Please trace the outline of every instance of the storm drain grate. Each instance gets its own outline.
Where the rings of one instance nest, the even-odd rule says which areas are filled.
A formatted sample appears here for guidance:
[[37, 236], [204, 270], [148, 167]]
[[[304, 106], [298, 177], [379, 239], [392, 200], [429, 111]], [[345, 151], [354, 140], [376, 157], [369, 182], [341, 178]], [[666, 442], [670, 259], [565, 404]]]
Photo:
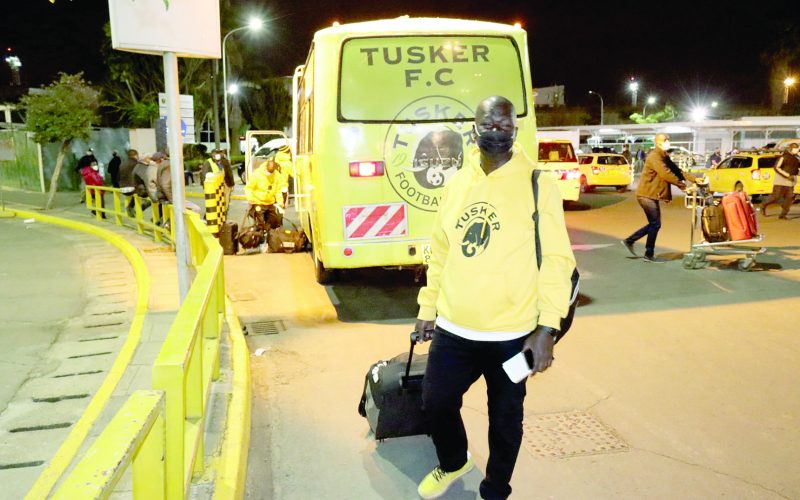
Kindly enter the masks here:
[[97, 328], [115, 326], [123, 325], [125, 323], [121, 322], [114, 322], [112, 323], [91, 324], [89, 324], [84, 326], [84, 328]]
[[60, 402], [66, 400], [83, 399], [89, 397], [89, 394], [77, 394], [75, 395], [68, 395], [58, 396], [39, 398], [32, 398], [32, 401], [36, 403], [55, 403]]
[[75, 359], [89, 357], [107, 355], [112, 354], [112, 352], [98, 352], [100, 353], [95, 353], [83, 354], [70, 356], [69, 355], [67, 359]]
[[245, 326], [245, 331], [248, 336], [268, 335], [274, 335], [280, 333], [286, 329], [282, 320], [271, 320], [267, 321], [260, 321], [248, 323]]
[[10, 433], [27, 432], [44, 430], [48, 430], [71, 427], [72, 423], [55, 423], [57, 424], [42, 425], [38, 426], [26, 427], [15, 428], [9, 430]]
[[10, 469], [23, 468], [36, 467], [44, 464], [44, 461], [33, 461], [31, 462], [14, 463], [8, 464], [0, 464], [0, 470], [6, 470]]
[[86, 375], [90, 375], [95, 374], [102, 373], [102, 370], [95, 370], [91, 371], [73, 373], [69, 373], [57, 375], [56, 375], [51, 378], [60, 378], [77, 376]]
[[81, 339], [77, 341], [79, 342], [89, 342], [107, 340], [112, 340], [118, 338], [118, 336], [108, 336], [106, 337], [100, 337], [85, 339]]
[[544, 458], [567, 458], [577, 456], [629, 451], [629, 446], [617, 436], [613, 430], [605, 425], [590, 413], [582, 411], [577, 411], [525, 417], [523, 424], [524, 432], [524, 444], [527, 450], [533, 455]]

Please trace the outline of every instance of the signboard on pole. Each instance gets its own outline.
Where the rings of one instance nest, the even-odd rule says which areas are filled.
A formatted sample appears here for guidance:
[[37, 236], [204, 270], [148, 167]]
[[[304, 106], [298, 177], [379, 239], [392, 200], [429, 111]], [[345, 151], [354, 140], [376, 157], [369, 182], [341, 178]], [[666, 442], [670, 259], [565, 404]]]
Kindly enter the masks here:
[[219, 0], [109, 0], [109, 8], [113, 49], [149, 54], [161, 55], [166, 52], [173, 52], [179, 57], [208, 58], [221, 58]]
[[[180, 105], [181, 135], [184, 144], [195, 144], [195, 130], [194, 119], [193, 96], [181, 94], [179, 99]], [[168, 109], [166, 93], [158, 93], [159, 113], [159, 118], [166, 118]]]

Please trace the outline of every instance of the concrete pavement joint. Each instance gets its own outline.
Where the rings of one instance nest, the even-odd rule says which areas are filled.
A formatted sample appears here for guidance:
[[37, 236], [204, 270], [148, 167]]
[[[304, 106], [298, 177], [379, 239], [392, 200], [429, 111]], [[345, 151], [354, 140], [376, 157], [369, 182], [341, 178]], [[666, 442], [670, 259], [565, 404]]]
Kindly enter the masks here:
[[716, 474], [740, 481], [751, 486], [757, 487], [775, 494], [787, 500], [792, 499], [778, 491], [763, 485], [748, 480], [739, 476], [718, 470], [706, 465], [695, 463], [648, 449], [635, 447], [630, 447], [631, 451], [638, 451], [651, 454], [689, 466], [698, 468], [712, 472]]

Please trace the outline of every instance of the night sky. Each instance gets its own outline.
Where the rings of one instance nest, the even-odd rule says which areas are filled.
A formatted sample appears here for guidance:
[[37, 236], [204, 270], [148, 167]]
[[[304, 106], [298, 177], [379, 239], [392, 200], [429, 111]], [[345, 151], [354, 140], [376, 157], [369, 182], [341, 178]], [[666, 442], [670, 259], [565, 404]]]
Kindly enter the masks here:
[[[678, 104], [715, 100], [735, 106], [768, 102], [768, 69], [760, 56], [774, 44], [776, 24], [788, 18], [800, 23], [800, 14], [794, 1], [748, 2], [740, 9], [731, 2], [590, 2], [503, 0], [486, 1], [462, 0], [383, 2], [332, 0], [273, 0], [269, 1], [231, 0], [242, 26], [252, 12], [270, 20], [268, 33], [256, 38], [240, 38], [248, 46], [247, 57], [254, 64], [263, 65], [263, 74], [290, 75], [294, 67], [304, 62], [313, 32], [336, 20], [343, 23], [404, 15], [472, 18], [511, 23], [519, 21], [528, 32], [534, 86], [565, 84], [568, 105], [591, 105], [597, 98], [586, 94], [590, 88], [603, 94], [607, 106], [631, 102], [625, 91], [628, 78], [635, 75], [640, 83], [639, 99], [651, 94]], [[58, 71], [83, 72], [90, 81], [99, 82], [106, 77], [99, 51], [103, 25], [108, 19], [108, 2], [104, 0], [26, 0], [4, 3], [0, 39], [4, 51], [8, 46], [22, 59], [22, 81], [32, 87], [50, 82]], [[0, 84], [9, 82], [8, 67], [3, 64]]]

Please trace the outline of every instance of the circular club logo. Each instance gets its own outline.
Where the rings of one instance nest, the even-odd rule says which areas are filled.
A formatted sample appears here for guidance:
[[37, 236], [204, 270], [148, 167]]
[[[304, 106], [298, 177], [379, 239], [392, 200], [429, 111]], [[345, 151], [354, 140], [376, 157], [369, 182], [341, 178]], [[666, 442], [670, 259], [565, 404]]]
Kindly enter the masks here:
[[478, 202], [466, 207], [456, 223], [455, 228], [463, 234], [461, 244], [462, 253], [466, 258], [475, 257], [481, 254], [488, 248], [491, 239], [492, 231], [500, 231], [500, 223], [499, 218], [495, 209], [492, 205], [484, 202]]
[[[472, 115], [472, 110], [462, 102], [446, 96], [428, 96], [409, 103], [399, 112], [388, 129], [384, 143], [384, 158], [390, 183], [399, 196], [414, 207], [431, 212], [437, 212], [441, 198], [441, 189], [462, 166], [467, 148], [474, 143], [472, 136], [472, 120], [465, 118]], [[442, 120], [442, 123], [406, 123], [415, 120], [435, 120]]]

